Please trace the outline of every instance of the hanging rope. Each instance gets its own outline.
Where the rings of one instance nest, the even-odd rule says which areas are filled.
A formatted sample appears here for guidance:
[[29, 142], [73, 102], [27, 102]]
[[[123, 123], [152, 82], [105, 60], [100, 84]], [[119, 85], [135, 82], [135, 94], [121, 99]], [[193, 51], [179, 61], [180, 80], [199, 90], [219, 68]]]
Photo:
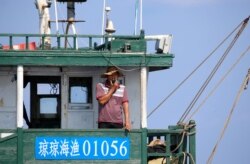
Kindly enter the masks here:
[[228, 71], [220, 80], [215, 86], [212, 90], [206, 97], [202, 102], [190, 116], [187, 120], [186, 122], [185, 120], [186, 123], [190, 121], [193, 117], [201, 108], [203, 106], [210, 96], [212, 96], [212, 95], [221, 84], [232, 71], [240, 61], [250, 49], [250, 44], [248, 47], [240, 56]]
[[197, 132], [193, 131], [195, 132], [188, 132], [188, 130], [195, 126], [194, 124], [190, 125], [191, 124], [187, 124], [183, 125], [184, 127], [182, 133], [181, 131], [182, 135], [181, 139], [179, 143], [175, 148], [174, 150], [171, 150], [171, 153], [173, 153], [178, 150], [183, 143], [184, 139], [186, 135], [192, 135]]
[[225, 40], [228, 40], [232, 35], [242, 24], [242, 21], [239, 25], [238, 24], [231, 33], [226, 36], [226, 38], [220, 42], [218, 46], [201, 62], [187, 77], [178, 84], [176, 88], [171, 91], [169, 95], [160, 102], [158, 106], [153, 109], [148, 115], [147, 117], [149, 118], [155, 111], [159, 109], [159, 107], [171, 97], [185, 82], [200, 68], [214, 53], [227, 41]]
[[222, 139], [227, 128], [230, 121], [235, 108], [239, 101], [240, 97], [241, 96], [244, 89], [246, 89], [247, 84], [250, 79], [250, 69], [249, 67], [248, 73], [241, 86], [239, 90], [235, 100], [231, 109], [228, 117], [225, 123], [219, 138], [216, 143], [216, 144], [213, 149], [207, 161], [207, 164], [211, 164], [214, 156], [218, 147], [219, 144]]
[[233, 40], [230, 44], [229, 46], [224, 53], [214, 68], [198, 92], [195, 96], [194, 98], [185, 111], [178, 122], [178, 124], [182, 124], [185, 119], [197, 101], [205, 89], [208, 85], [211, 80], [221, 65], [222, 63], [225, 59], [234, 45], [241, 34], [242, 32], [245, 28], [248, 22], [250, 17], [248, 17], [242, 22], [242, 26], [241, 27], [237, 33]]

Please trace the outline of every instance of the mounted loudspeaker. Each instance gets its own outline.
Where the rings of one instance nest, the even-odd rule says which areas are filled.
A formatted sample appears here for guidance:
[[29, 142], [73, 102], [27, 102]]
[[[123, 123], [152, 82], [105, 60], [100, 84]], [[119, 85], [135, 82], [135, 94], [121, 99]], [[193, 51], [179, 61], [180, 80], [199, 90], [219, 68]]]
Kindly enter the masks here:
[[154, 40], [156, 41], [155, 45], [155, 49], [157, 53], [170, 53], [172, 42], [172, 38], [174, 37], [170, 34], [168, 35], [157, 35], [145, 36], [145, 39], [148, 40]]

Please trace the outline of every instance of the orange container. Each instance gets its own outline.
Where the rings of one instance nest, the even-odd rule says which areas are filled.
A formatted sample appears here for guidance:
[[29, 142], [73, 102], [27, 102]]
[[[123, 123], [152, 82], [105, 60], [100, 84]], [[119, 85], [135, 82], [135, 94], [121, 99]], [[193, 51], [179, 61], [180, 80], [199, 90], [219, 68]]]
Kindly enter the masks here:
[[[13, 45], [13, 50], [26, 50], [26, 44], [24, 43], [19, 43], [21, 44]], [[34, 42], [31, 42], [31, 44], [30, 42], [28, 46], [29, 50], [36, 50], [36, 43]], [[2, 48], [4, 50], [10, 50], [10, 46], [6, 45], [3, 45]]]

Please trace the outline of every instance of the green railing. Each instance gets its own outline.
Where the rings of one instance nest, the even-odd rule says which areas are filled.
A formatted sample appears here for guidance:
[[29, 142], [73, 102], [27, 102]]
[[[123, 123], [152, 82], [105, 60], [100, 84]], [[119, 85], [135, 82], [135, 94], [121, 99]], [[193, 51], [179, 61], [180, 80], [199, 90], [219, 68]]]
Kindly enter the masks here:
[[158, 152], [148, 153], [148, 158], [151, 157], [161, 157], [165, 159], [166, 163], [176, 164], [181, 163], [187, 163], [188, 160], [190, 164], [194, 164], [196, 160], [196, 155], [195, 157], [196, 152], [195, 147], [195, 126], [196, 126], [194, 121], [189, 121], [191, 122], [187, 125], [183, 126], [169, 126], [169, 130], [148, 130], [147, 135], [148, 139], [148, 143], [158, 139], [159, 140], [164, 141], [165, 148], [164, 152]]
[[[15, 49], [13, 45], [22, 43], [24, 45], [24, 49], [26, 50], [30, 50], [30, 48], [29, 44], [35, 42], [41, 45], [35, 48], [38, 48], [36, 49], [48, 50], [63, 49], [78, 50], [79, 48], [80, 47], [84, 49], [91, 50], [106, 50], [110, 49], [111, 45], [110, 44], [115, 40], [123, 40], [125, 45], [126, 44], [125, 40], [129, 40], [133, 41], [137, 40], [143, 40], [144, 42], [144, 33], [143, 31], [140, 35], [134, 36], [126, 36], [118, 35], [114, 36], [108, 35], [75, 35], [53, 34], [49, 35], [33, 34], [0, 34], [0, 44], [2, 44], [2, 49], [5, 45], [9, 45], [8, 49], [11, 50]], [[46, 39], [50, 38], [50, 44], [46, 43]], [[68, 43], [70, 39], [72, 42]], [[100, 45], [98, 45], [98, 42], [100, 42]]]
[[[130, 143], [130, 160], [62, 160], [58, 160], [57, 163], [90, 163], [94, 164], [105, 163], [116, 163], [137, 164], [139, 163], [144, 164], [148, 163], [148, 158], [161, 158], [165, 160], [167, 164], [174, 164], [185, 163], [194, 164], [196, 159], [195, 158], [195, 123], [190, 121], [190, 124], [186, 126], [170, 126], [168, 130], [144, 129], [135, 129], [128, 133], [123, 130], [109, 129], [86, 130], [46, 129], [23, 129], [19, 128], [16, 130], [0, 130], [0, 134], [7, 133], [13, 133], [7, 137], [0, 139], [0, 163], [21, 163], [19, 164], [27, 163], [54, 163], [56, 160], [39, 160], [35, 159], [35, 143], [36, 137], [43, 136], [62, 136], [81, 137], [85, 136], [92, 137], [129, 137]], [[148, 152], [149, 144], [152, 141], [158, 139], [163, 141], [165, 146], [165, 152]]]

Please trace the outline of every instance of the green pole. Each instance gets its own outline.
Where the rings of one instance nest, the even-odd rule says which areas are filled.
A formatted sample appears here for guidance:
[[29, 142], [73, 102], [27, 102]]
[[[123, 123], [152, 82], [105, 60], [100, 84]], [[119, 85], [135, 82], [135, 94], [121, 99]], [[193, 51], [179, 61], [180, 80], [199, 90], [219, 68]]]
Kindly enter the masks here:
[[75, 51], [76, 49], [76, 42], [77, 44], [76, 39], [76, 34], [73, 38], [73, 43], [74, 41], [73, 47]]
[[13, 36], [9, 36], [9, 42], [10, 48], [12, 51], [13, 47]]
[[[194, 120], [192, 120], [189, 122], [189, 126], [191, 126], [191, 128], [189, 130], [190, 135], [189, 136], [189, 153], [191, 154], [194, 161], [196, 164], [196, 125]], [[192, 160], [188, 160], [191, 161], [188, 163], [192, 164]]]
[[25, 41], [25, 49], [28, 50], [29, 48], [29, 37], [28, 36], [24, 37], [26, 38]]
[[168, 133], [167, 135], [166, 133], [166, 146], [167, 144], [166, 149], [166, 158], [167, 164], [170, 164], [170, 160], [171, 152], [170, 148], [171, 144], [171, 136], [169, 135], [172, 135]]
[[148, 158], [147, 149], [147, 130], [146, 128], [142, 128], [141, 143], [141, 150], [142, 154], [141, 159], [141, 164], [146, 164], [147, 162], [147, 156]]
[[17, 163], [19, 164], [23, 164], [23, 129], [21, 128], [17, 128]]
[[57, 35], [57, 47], [59, 50], [60, 46], [60, 36]]

